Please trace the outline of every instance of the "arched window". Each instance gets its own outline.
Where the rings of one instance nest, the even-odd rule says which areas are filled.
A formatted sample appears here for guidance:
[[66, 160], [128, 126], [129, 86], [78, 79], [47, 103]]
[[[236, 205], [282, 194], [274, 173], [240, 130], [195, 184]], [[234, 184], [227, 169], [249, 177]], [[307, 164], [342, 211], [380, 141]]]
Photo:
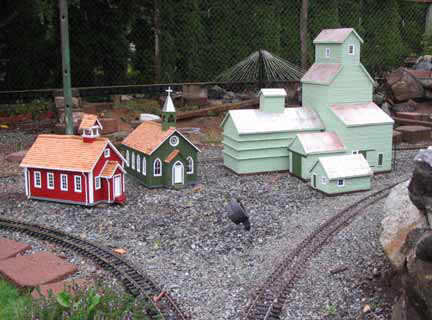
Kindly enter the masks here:
[[192, 157], [188, 157], [187, 160], [187, 174], [193, 174], [194, 172], [194, 162]]
[[135, 154], [136, 153], [132, 152], [131, 159], [131, 165], [132, 169], [135, 169]]
[[137, 154], [136, 163], [136, 169], [139, 173], [141, 169], [141, 160], [140, 155]]
[[142, 164], [142, 174], [145, 175], [146, 175], [146, 159], [143, 155]]
[[129, 150], [126, 150], [126, 154], [127, 166], [130, 166], [130, 161]]
[[162, 165], [160, 159], [156, 159], [154, 162], [154, 176], [161, 176], [162, 174]]

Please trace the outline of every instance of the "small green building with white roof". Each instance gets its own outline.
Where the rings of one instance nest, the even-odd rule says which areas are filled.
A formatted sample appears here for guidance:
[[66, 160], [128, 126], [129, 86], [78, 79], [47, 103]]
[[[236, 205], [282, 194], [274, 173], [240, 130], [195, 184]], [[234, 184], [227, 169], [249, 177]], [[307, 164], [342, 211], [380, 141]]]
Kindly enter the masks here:
[[325, 157], [321, 157], [310, 170], [311, 174], [311, 186], [329, 195], [334, 194], [345, 193], [359, 191], [370, 190], [373, 173], [368, 163], [361, 154], [342, 155]]

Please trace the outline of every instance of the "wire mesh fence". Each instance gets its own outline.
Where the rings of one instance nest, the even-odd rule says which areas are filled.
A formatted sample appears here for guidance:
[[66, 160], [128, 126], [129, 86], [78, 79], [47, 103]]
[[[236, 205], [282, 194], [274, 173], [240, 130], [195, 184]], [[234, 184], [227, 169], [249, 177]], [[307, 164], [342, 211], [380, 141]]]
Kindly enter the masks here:
[[[428, 4], [402, 0], [242, 0], [99, 0], [91, 1], [69, 0], [69, 16], [72, 80], [73, 87], [81, 87], [214, 81], [223, 73], [254, 53], [263, 50], [304, 70], [314, 62], [313, 40], [323, 28], [352, 27], [364, 38], [361, 56], [362, 63], [374, 77], [402, 64], [408, 56], [426, 53], [429, 49], [424, 37]], [[54, 88], [62, 87], [59, 15], [58, 0], [27, 0], [15, 1], [1, 0], [0, 21], [0, 91]], [[245, 81], [253, 81], [258, 79], [236, 77]], [[241, 68], [233, 69], [233, 73], [242, 72]]]

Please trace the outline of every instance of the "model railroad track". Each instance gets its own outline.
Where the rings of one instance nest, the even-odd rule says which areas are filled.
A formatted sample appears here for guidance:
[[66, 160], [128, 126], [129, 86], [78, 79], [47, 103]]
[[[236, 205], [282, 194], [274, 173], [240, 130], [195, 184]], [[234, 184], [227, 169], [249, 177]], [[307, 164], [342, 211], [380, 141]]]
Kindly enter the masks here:
[[[135, 267], [128, 261], [108, 249], [91, 242], [55, 229], [35, 224], [28, 223], [7, 218], [0, 217], [0, 228], [28, 234], [35, 237], [55, 243], [78, 253], [89, 258], [103, 268], [113, 273], [118, 279], [122, 281], [127, 290], [133, 295], [143, 297], [153, 304], [163, 318], [161, 319], [172, 319], [184, 320], [189, 319], [179, 308], [174, 298], [165, 292], [161, 295], [161, 289], [146, 276], [137, 271]], [[163, 297], [158, 303], [153, 302], [153, 298], [159, 295]]]
[[251, 302], [247, 307], [243, 319], [248, 320], [275, 320], [279, 319], [290, 292], [296, 280], [302, 273], [306, 266], [308, 261], [317, 252], [336, 234], [351, 223], [353, 219], [361, 213], [363, 209], [379, 201], [387, 196], [391, 188], [404, 181], [400, 181], [365, 197], [339, 212], [334, 216], [321, 225], [297, 246], [276, 268], [265, 281], [261, 287], [255, 292]]

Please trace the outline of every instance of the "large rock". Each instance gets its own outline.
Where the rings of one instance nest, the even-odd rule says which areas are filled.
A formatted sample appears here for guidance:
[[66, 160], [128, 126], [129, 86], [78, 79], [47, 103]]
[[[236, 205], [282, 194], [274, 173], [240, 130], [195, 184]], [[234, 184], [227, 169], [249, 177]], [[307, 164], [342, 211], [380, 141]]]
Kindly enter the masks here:
[[404, 68], [399, 68], [391, 73], [387, 78], [387, 83], [390, 87], [392, 91], [394, 98], [398, 101], [405, 101], [411, 99], [420, 98], [424, 96], [424, 89], [420, 82]]
[[412, 100], [408, 100], [408, 101], [403, 103], [395, 104], [391, 106], [391, 111], [395, 113], [398, 112], [415, 112], [417, 108], [417, 104], [416, 102]]
[[385, 252], [389, 258], [391, 263], [396, 269], [400, 269], [405, 261], [408, 251], [404, 244], [408, 233], [414, 229], [419, 228], [426, 228], [428, 225], [425, 216], [410, 200], [407, 189], [409, 182], [408, 181], [393, 188], [386, 200], [384, 206], [385, 216], [381, 223], [383, 230], [380, 236], [380, 242], [383, 247]]
[[408, 187], [409, 197], [412, 202], [421, 212], [425, 214], [429, 223], [432, 223], [432, 150], [430, 146], [427, 150], [422, 150], [416, 155], [414, 159], [416, 163], [412, 178]]
[[[407, 242], [405, 246], [409, 251], [405, 264], [401, 272], [402, 295], [393, 308], [392, 320], [428, 320], [432, 319], [432, 260], [429, 254], [430, 249], [429, 246], [432, 240], [432, 229], [414, 229], [407, 237]], [[422, 253], [425, 250], [428, 252], [425, 257]], [[426, 243], [428, 246], [421, 246]]]

